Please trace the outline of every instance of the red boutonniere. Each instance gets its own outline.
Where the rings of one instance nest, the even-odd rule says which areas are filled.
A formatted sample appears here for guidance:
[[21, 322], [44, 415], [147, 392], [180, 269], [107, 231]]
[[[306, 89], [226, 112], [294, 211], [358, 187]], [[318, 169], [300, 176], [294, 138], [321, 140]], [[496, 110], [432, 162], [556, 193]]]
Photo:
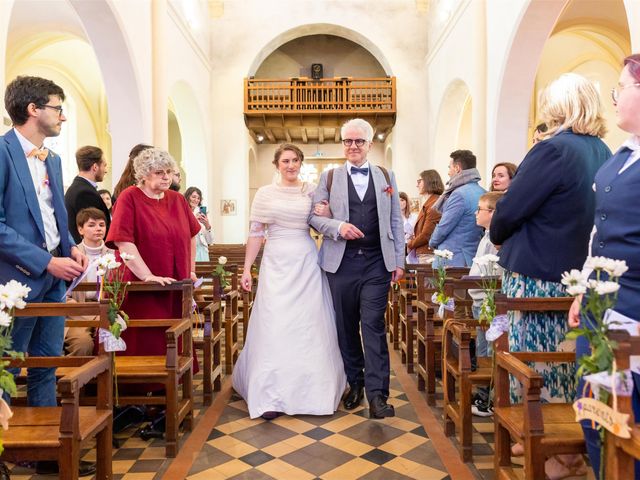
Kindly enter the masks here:
[[384, 187], [383, 192], [387, 193], [388, 196], [392, 196], [394, 192], [393, 187], [390, 185], [386, 185], [388, 186]]

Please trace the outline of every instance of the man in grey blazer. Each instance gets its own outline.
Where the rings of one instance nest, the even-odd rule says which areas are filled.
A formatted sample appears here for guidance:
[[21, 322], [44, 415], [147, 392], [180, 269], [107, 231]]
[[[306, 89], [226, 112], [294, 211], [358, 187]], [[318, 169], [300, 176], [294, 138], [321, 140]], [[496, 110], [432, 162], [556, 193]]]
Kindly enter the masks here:
[[[367, 160], [373, 137], [373, 130], [370, 124], [361, 119], [353, 119], [343, 125], [341, 133], [347, 163], [343, 166], [322, 174], [318, 188], [314, 192], [314, 208], [309, 221], [312, 227], [323, 234], [324, 238], [319, 255], [320, 266], [326, 272], [334, 303], [339, 344], [350, 389], [344, 400], [346, 410], [354, 409], [361, 403], [364, 389], [367, 395], [371, 419], [395, 416], [393, 406], [386, 403], [389, 393], [389, 355], [385, 332], [384, 315], [390, 283], [400, 280], [404, 273], [404, 244], [403, 223], [394, 174], [371, 164]], [[328, 201], [329, 216], [320, 215]]]

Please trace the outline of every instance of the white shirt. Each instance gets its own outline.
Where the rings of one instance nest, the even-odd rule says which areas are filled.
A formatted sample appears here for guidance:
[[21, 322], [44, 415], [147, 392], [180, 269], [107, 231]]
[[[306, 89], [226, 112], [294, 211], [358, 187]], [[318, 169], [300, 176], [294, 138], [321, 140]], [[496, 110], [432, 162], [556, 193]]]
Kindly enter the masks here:
[[[358, 195], [361, 201], [363, 200], [367, 190], [369, 182], [370, 168], [369, 162], [367, 161], [359, 167], [356, 166], [347, 161], [346, 164], [347, 171], [350, 176], [355, 188]], [[369, 168], [369, 172], [365, 175], [361, 173], [356, 173], [352, 175], [351, 170], [352, 167], [361, 168]]]
[[26, 157], [32, 150], [38, 148], [23, 136], [20, 133], [16, 128], [14, 130], [23, 150], [34, 185], [41, 214], [44, 226], [46, 245], [47, 250], [51, 251], [58, 247], [60, 243], [60, 235], [54, 213], [53, 200], [53, 195], [48, 183], [48, 177], [45, 163], [36, 157]]
[[632, 152], [621, 169], [619, 170], [618, 174], [622, 173], [625, 170], [635, 163], [640, 157], [640, 137], [636, 136], [632, 136], [623, 143], [621, 147], [626, 147], [632, 150]]

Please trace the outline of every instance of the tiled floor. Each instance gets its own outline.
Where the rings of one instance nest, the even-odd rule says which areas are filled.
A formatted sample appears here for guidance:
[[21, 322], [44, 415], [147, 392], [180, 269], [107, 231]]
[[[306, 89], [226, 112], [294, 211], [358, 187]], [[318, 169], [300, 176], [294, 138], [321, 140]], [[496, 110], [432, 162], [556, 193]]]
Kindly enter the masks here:
[[364, 406], [349, 412], [341, 409], [332, 416], [283, 416], [271, 421], [249, 419], [245, 402], [234, 394], [189, 471], [188, 480], [243, 479], [312, 479], [320, 478], [328, 480], [361, 479], [365, 480], [384, 479], [442, 479], [449, 478], [442, 463], [396, 379], [392, 377], [389, 402], [396, 407], [396, 417], [378, 421], [368, 420], [368, 409]]

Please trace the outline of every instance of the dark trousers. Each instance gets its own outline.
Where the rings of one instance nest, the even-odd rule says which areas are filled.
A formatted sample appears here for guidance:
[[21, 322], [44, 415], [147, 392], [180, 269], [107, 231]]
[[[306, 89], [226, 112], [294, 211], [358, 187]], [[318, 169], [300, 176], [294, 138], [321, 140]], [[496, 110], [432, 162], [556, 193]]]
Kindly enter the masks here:
[[376, 396], [381, 395], [387, 400], [389, 393], [389, 375], [390, 368], [388, 347], [386, 337], [384, 318], [391, 275], [386, 269], [381, 251], [354, 255], [346, 253], [339, 268], [336, 273], [327, 273], [335, 310], [338, 340], [349, 385], [364, 384], [367, 397], [369, 401]]

